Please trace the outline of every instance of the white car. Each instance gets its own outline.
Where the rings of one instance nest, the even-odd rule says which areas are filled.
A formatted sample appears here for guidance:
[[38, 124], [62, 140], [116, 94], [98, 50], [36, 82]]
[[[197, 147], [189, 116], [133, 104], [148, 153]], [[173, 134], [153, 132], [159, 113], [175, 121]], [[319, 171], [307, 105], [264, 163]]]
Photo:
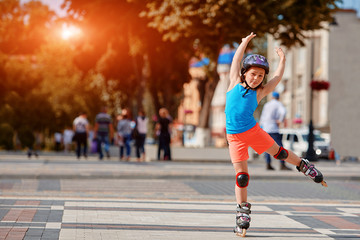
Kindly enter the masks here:
[[[308, 149], [308, 137], [309, 129], [280, 129], [280, 133], [282, 134], [282, 142], [285, 149], [290, 149], [296, 154], [301, 157], [305, 157]], [[320, 136], [321, 132], [317, 130], [314, 130], [314, 148], [316, 155], [320, 158], [328, 158], [330, 149], [330, 142]]]

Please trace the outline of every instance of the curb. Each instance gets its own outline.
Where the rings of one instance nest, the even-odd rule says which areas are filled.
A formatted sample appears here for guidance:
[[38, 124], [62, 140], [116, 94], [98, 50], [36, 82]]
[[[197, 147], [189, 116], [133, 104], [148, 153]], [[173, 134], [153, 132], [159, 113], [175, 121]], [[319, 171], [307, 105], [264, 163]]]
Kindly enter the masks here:
[[[176, 175], [159, 175], [143, 174], [141, 175], [127, 174], [99, 175], [94, 174], [88, 175], [81, 174], [77, 175], [73, 174], [67, 175], [41, 174], [42, 175], [24, 174], [20, 175], [12, 174], [4, 174], [0, 176], [0, 179], [80, 179], [119, 179], [124, 180], [128, 179], [135, 180], [157, 179], [178, 180], [178, 179], [185, 180], [227, 180], [231, 181], [234, 180], [234, 176], [224, 175], [218, 175], [214, 176], [206, 175], [186, 175], [182, 174]], [[272, 176], [258, 175], [253, 174], [251, 177], [251, 180], [283, 180], [294, 181], [303, 180], [304, 176], [300, 175], [294, 176], [286, 176], [276, 175]], [[360, 181], [360, 176], [326, 176], [325, 180], [327, 181], [331, 180], [338, 181]]]

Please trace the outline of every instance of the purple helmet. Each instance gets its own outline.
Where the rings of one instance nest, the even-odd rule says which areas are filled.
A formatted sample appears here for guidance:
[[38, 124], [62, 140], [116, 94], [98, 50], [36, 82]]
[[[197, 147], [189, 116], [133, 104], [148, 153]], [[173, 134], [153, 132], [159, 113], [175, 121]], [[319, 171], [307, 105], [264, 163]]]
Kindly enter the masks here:
[[266, 74], [270, 73], [269, 72], [269, 65], [267, 60], [264, 56], [256, 54], [249, 54], [243, 61], [243, 66], [241, 70], [242, 75], [243, 74], [251, 67], [258, 67], [264, 69]]

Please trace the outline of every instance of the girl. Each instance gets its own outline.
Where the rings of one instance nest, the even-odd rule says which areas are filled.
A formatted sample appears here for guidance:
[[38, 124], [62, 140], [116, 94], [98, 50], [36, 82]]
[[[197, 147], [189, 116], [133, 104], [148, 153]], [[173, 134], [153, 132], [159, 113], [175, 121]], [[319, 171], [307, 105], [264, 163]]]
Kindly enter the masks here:
[[226, 120], [226, 130], [231, 160], [236, 173], [236, 180], [235, 193], [237, 202], [236, 225], [234, 232], [245, 237], [246, 229], [250, 227], [250, 223], [251, 204], [247, 202], [247, 187], [250, 178], [248, 172], [247, 159], [249, 158], [248, 151], [248, 147], [251, 147], [259, 154], [266, 152], [272, 155], [277, 159], [285, 161], [296, 166], [296, 168], [317, 183], [321, 183], [326, 186], [321, 173], [308, 160], [299, 158], [292, 152], [281, 147], [264, 131], [259, 126], [253, 116], [253, 114], [259, 102], [267, 95], [272, 92], [280, 81], [283, 75], [285, 66], [285, 56], [281, 48], [276, 48], [276, 52], [280, 59], [278, 68], [276, 70], [273, 77], [263, 86], [263, 81], [265, 77], [269, 72], [269, 65], [265, 57], [257, 54], [251, 54], [244, 59], [242, 68], [240, 70], [240, 62], [243, 57], [246, 48], [248, 44], [256, 35], [252, 33], [243, 39], [234, 56], [230, 70], [230, 84], [226, 96], [226, 104], [225, 108]]

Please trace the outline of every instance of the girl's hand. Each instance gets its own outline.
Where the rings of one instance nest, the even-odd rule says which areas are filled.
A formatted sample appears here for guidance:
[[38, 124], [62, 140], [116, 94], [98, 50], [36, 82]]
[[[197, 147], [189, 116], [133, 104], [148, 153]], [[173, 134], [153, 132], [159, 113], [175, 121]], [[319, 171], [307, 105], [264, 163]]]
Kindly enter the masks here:
[[282, 49], [280, 48], [275, 48], [275, 50], [277, 54], [280, 58], [281, 59], [285, 59], [285, 55]]
[[242, 38], [242, 42], [249, 42], [257, 35], [255, 34], [252, 32], [251, 31], [250, 35], [246, 36], [248, 37]]

